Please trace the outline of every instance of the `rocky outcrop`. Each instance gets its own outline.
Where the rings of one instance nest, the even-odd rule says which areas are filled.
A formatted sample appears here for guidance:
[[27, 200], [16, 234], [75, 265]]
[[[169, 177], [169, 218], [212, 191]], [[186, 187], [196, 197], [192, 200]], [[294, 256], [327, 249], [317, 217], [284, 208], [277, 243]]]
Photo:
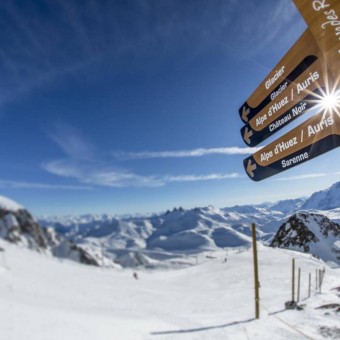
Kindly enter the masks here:
[[97, 266], [100, 266], [100, 259], [96, 256], [70, 241], [63, 238], [61, 235], [57, 234], [53, 228], [41, 228], [29, 212], [25, 209], [10, 210], [0, 206], [0, 237], [8, 241], [9, 242], [41, 252], [48, 253], [59, 258], [70, 259], [85, 264]]
[[306, 212], [300, 212], [291, 216], [286, 223], [282, 224], [270, 244], [271, 247], [287, 248], [311, 253], [327, 261], [332, 261], [340, 264], [340, 225], [331, 221], [324, 215]]
[[21, 209], [16, 211], [12, 211], [5, 209], [0, 209], [0, 236], [9, 242], [35, 249], [39, 250], [39, 251], [47, 249], [47, 244], [46, 239], [44, 233], [41, 228], [28, 211], [24, 209]]

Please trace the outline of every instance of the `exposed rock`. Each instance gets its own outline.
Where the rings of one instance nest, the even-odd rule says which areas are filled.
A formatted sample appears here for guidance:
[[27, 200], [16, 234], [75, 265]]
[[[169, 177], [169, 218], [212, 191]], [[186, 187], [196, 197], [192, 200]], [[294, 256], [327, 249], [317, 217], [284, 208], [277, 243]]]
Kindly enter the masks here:
[[74, 243], [65, 239], [52, 228], [41, 228], [39, 225], [28, 211], [22, 208], [13, 211], [5, 208], [0, 208], [0, 237], [12, 243], [42, 252], [49, 253], [57, 257], [70, 259], [85, 264], [99, 266], [100, 262], [97, 257]]
[[326, 217], [322, 215], [313, 213], [301, 212], [291, 216], [286, 223], [282, 224], [270, 244], [271, 247], [287, 248], [307, 252], [326, 261], [332, 261], [340, 264], [340, 248], [339, 250], [340, 225], [331, 221]]

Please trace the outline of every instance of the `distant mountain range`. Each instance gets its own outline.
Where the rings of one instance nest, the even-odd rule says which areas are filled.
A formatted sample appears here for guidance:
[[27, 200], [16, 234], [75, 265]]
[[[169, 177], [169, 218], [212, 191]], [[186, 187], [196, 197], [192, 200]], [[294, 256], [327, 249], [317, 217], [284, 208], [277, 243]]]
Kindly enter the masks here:
[[[220, 209], [211, 206], [187, 210], [176, 208], [165, 213], [145, 216], [120, 217], [108, 214], [91, 214], [74, 216], [39, 218], [36, 222], [24, 208], [5, 198], [0, 198], [0, 236], [11, 242], [23, 245], [58, 257], [70, 259], [87, 264], [111, 266], [120, 265], [124, 267], [129, 266], [161, 267], [164, 262], [179, 265], [183, 264], [187, 255], [221, 248], [236, 247], [249, 247], [251, 243], [250, 223], [256, 223], [258, 238], [269, 245], [292, 248], [296, 250], [313, 252], [328, 261], [338, 262], [337, 258], [331, 257], [325, 250], [319, 254], [321, 247], [314, 247], [314, 237], [301, 247], [296, 247], [296, 242], [291, 241], [291, 234], [285, 235], [282, 228], [292, 222], [293, 215], [297, 219], [305, 216], [304, 227], [299, 229], [305, 232], [311, 228], [320, 242], [324, 240], [314, 229], [323, 228], [320, 221], [327, 216], [334, 222], [340, 221], [340, 181], [328, 189], [315, 193], [310, 198], [303, 198], [284, 200], [278, 202], [253, 205], [236, 206]], [[327, 243], [332, 250], [340, 247], [336, 240], [339, 235], [335, 234], [335, 239]], [[316, 220], [312, 227], [307, 223], [308, 219]], [[326, 215], [319, 218], [319, 214]]]
[[307, 199], [301, 207], [301, 209], [305, 209], [328, 210], [338, 208], [340, 207], [340, 182], [338, 182], [334, 184], [329, 188], [315, 193], [311, 195], [311, 197]]

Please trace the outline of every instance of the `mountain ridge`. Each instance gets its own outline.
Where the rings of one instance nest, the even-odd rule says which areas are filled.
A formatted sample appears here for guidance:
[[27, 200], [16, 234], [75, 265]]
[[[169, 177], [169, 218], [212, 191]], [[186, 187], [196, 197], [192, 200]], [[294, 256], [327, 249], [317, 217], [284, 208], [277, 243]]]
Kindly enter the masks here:
[[[33, 236], [37, 237], [41, 234], [45, 244], [43, 248], [36, 242], [38, 248], [48, 249], [54, 256], [68, 258], [80, 262], [97, 265], [111, 265], [116, 262], [123, 266], [141, 266], [153, 267], [162, 266], [163, 261], [180, 263], [188, 253], [195, 253], [231, 247], [249, 247], [251, 243], [251, 223], [255, 223], [257, 228], [257, 238], [266, 243], [270, 242], [275, 236], [280, 227], [288, 221], [292, 214], [297, 214], [309, 198], [298, 198], [254, 205], [235, 206], [219, 209], [212, 206], [198, 207], [191, 209], [175, 208], [160, 214], [154, 214], [142, 217], [138, 216], [121, 218], [113, 214], [86, 214], [78, 216], [66, 216], [59, 218], [53, 217], [45, 219], [32, 220], [34, 227], [32, 231]], [[322, 197], [317, 200], [314, 195], [313, 202], [324, 201], [325, 196], [333, 197], [332, 190], [337, 195], [338, 184], [322, 191]], [[6, 203], [16, 210], [9, 215], [16, 219], [15, 213], [26, 211], [10, 200]], [[319, 211], [329, 216], [337, 216], [337, 210]], [[5, 233], [4, 223], [0, 216], [0, 235]], [[31, 235], [26, 235], [21, 229], [21, 237], [30, 239]], [[13, 239], [14, 244], [19, 242]]]

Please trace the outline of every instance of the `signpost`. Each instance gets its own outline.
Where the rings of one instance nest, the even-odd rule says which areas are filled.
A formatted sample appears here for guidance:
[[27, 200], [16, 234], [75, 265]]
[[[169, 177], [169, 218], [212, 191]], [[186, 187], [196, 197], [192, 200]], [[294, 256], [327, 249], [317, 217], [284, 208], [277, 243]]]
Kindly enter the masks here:
[[244, 160], [244, 166], [249, 177], [255, 181], [261, 180], [291, 168], [337, 147], [340, 146], [340, 116], [331, 112], [326, 112], [321, 111], [283, 136]]
[[248, 122], [241, 130], [241, 134], [245, 142], [250, 146], [255, 146], [306, 112], [310, 109], [318, 104], [317, 98], [320, 97], [321, 91], [325, 92], [325, 88], [330, 82], [333, 83], [331, 75], [325, 67], [324, 58], [320, 57], [307, 69], [279, 95]]
[[[308, 24], [308, 28], [294, 45], [241, 107], [239, 111], [240, 116], [245, 125], [241, 130], [243, 140], [250, 146], [255, 146], [318, 104], [323, 96], [339, 90], [340, 84], [340, 0], [293, 0]], [[340, 108], [335, 109], [322, 110], [286, 134], [243, 161], [245, 170], [249, 177], [256, 182], [286, 170], [340, 146]]]
[[340, 0], [293, 0], [295, 4], [304, 18], [315, 40], [322, 52], [329, 68], [335, 77], [339, 78], [340, 68]]
[[239, 111], [240, 118], [246, 123], [252, 118], [280, 94], [287, 90], [289, 84], [295, 80], [299, 75], [315, 62], [320, 54], [320, 50], [308, 28], [300, 38], [268, 75], [253, 93], [241, 107]]

